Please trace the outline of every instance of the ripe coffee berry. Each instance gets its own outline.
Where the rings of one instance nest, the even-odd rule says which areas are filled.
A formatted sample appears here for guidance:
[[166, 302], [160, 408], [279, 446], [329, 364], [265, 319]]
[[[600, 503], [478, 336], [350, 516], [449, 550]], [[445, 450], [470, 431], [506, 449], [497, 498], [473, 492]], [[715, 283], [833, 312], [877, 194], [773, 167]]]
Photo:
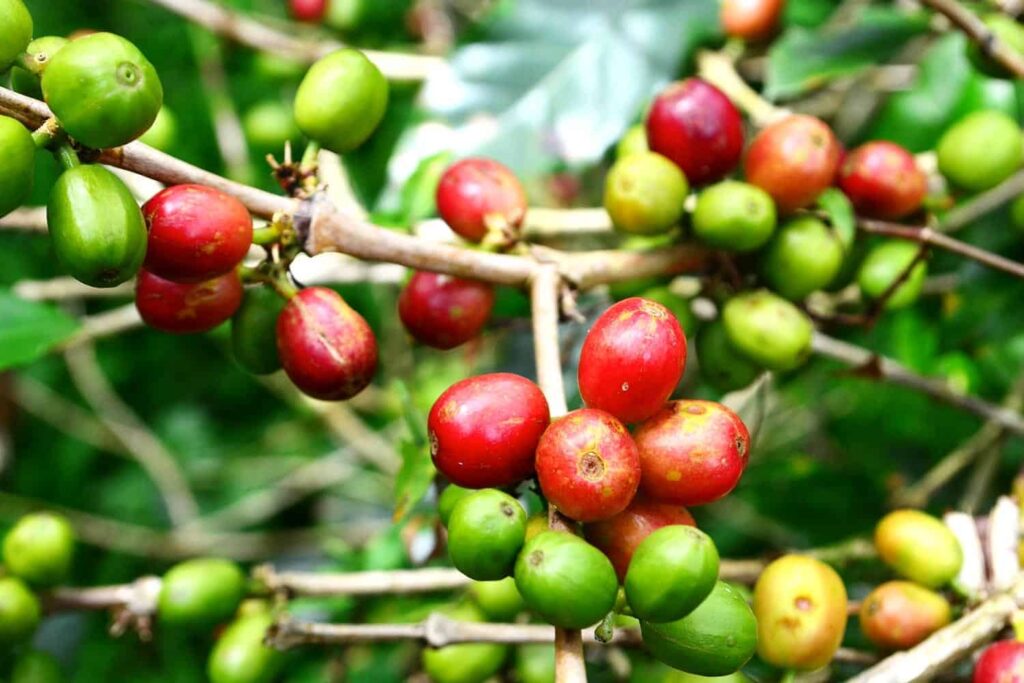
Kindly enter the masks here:
[[198, 283], [176, 283], [143, 269], [138, 272], [136, 287], [136, 306], [144, 322], [152, 328], [174, 334], [185, 334], [205, 332], [228, 320], [240, 306], [243, 295], [243, 287], [237, 273], [233, 272]]
[[905, 581], [890, 581], [879, 586], [864, 599], [859, 612], [859, 619], [862, 632], [878, 647], [884, 650], [903, 650], [914, 646], [951, 621], [951, 610], [949, 602], [940, 594], [913, 583]]
[[580, 392], [587, 406], [604, 410], [625, 423], [633, 423], [645, 419], [660, 409], [677, 385], [685, 367], [687, 348], [686, 338], [676, 318], [663, 305], [635, 296], [616, 303], [601, 315], [590, 330], [582, 347], [578, 371]]
[[541, 437], [536, 454], [536, 467], [541, 488], [545, 497], [567, 516], [577, 521], [588, 522], [609, 518], [623, 511], [633, 499], [640, 481], [640, 460], [636, 445], [626, 428], [610, 414], [597, 409], [580, 409], [553, 421]]
[[636, 428], [635, 436], [640, 455], [642, 472], [641, 489], [646, 497], [656, 501], [681, 505], [700, 505], [720, 499], [736, 486], [748, 462], [750, 446], [749, 434], [741, 419], [725, 406], [709, 401], [686, 400], [672, 402]]
[[435, 465], [451, 482], [466, 488], [503, 487], [517, 484], [534, 473], [534, 456], [539, 441], [550, 420], [548, 404], [537, 385], [523, 377], [508, 373], [494, 373], [469, 378], [453, 384], [435, 402], [427, 419], [432, 457]]
[[976, 663], [972, 679], [973, 683], [1024, 683], [1024, 643], [1014, 640], [1004, 640], [993, 644], [986, 648]]
[[431, 272], [417, 271], [403, 289], [398, 300], [398, 313], [405, 327], [416, 340], [428, 346], [440, 349], [452, 349], [477, 336], [486, 324], [494, 304], [494, 290], [490, 284]]
[[311, 287], [301, 291], [288, 302], [278, 319], [276, 330], [279, 355], [283, 367], [290, 380], [307, 395], [324, 400], [345, 400], [357, 394], [369, 385], [376, 370], [378, 353], [374, 334], [364, 318], [349, 306], [337, 292], [323, 287]]
[[846, 156], [841, 166], [838, 184], [851, 201], [856, 211], [865, 216], [890, 220], [898, 219], [913, 213], [919, 208], [927, 190], [927, 180], [923, 172], [917, 167], [913, 155], [901, 146], [887, 141], [873, 141], [856, 148]]
[[785, 0], [723, 0], [720, 15], [723, 28], [728, 36], [752, 41], [767, 38], [776, 30]]
[[744, 136], [741, 115], [728, 98], [715, 87], [698, 78], [689, 78], [669, 86], [654, 100], [646, 121], [647, 138], [650, 149], [668, 158], [681, 168], [690, 184], [699, 186], [722, 179], [738, 165], [742, 154]]
[[152, 273], [177, 282], [196, 282], [209, 279], [230, 272], [243, 260], [252, 242], [253, 229], [251, 216], [240, 201], [218, 190], [200, 185], [188, 184], [169, 187], [151, 198], [142, 208], [149, 229], [145, 268]]
[[833, 181], [840, 161], [841, 147], [829, 126], [817, 118], [805, 115], [793, 115], [765, 127], [753, 141], [747, 153], [744, 169], [748, 182], [764, 189], [775, 201], [780, 212], [787, 213], [811, 204]]
[[289, 7], [290, 14], [299, 21], [316, 23], [322, 21], [327, 11], [329, 0], [289, 0]]
[[620, 581], [624, 579], [633, 554], [642, 541], [654, 531], [663, 527], [673, 525], [696, 526], [692, 515], [683, 507], [669, 504], [653, 502], [637, 497], [624, 511], [608, 519], [586, 525], [584, 529], [587, 540], [601, 550], [612, 562]]
[[506, 231], [514, 236], [525, 217], [527, 202], [525, 191], [513, 172], [498, 162], [487, 158], [469, 158], [455, 163], [446, 170], [439, 183], [436, 194], [436, 203], [439, 214], [453, 231], [471, 242], [481, 242], [491, 228]]

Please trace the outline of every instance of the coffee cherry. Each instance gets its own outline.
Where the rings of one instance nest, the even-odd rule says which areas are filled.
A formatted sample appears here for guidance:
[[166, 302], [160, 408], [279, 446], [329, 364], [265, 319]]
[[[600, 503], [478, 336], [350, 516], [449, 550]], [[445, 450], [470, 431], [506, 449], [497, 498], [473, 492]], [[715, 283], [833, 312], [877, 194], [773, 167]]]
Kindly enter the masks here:
[[726, 303], [722, 311], [722, 321], [729, 340], [733, 348], [763, 367], [778, 371], [792, 370], [805, 362], [810, 353], [813, 326], [806, 314], [789, 302], [765, 290], [759, 290], [735, 296]]
[[445, 350], [454, 348], [478, 336], [489, 318], [494, 302], [494, 289], [490, 284], [431, 272], [417, 271], [403, 289], [398, 299], [398, 310], [401, 321], [409, 332], [417, 341], [432, 347]]
[[972, 192], [980, 192], [994, 187], [1020, 168], [1024, 154], [1021, 141], [1022, 131], [1015, 121], [1003, 112], [994, 110], [972, 112], [945, 131], [936, 148], [939, 172], [955, 185]]
[[[446, 646], [441, 648], [427, 648], [423, 650], [421, 660], [424, 671], [433, 683], [480, 683], [489, 679], [500, 671], [507, 657], [508, 651], [507, 646], [494, 643], [475, 643]], [[484, 615], [471, 605], [464, 604], [439, 610], [441, 614], [457, 621], [468, 622], [484, 622]]]
[[78, 280], [92, 287], [113, 287], [134, 277], [144, 260], [146, 248], [146, 228], [141, 212], [130, 191], [120, 179], [104, 167], [96, 165], [84, 165], [68, 169], [61, 174], [51, 190], [47, 206], [47, 223], [54, 250], [60, 263]]
[[270, 287], [257, 286], [246, 289], [241, 304], [232, 318], [231, 327], [231, 347], [234, 358], [244, 369], [253, 374], [262, 375], [268, 374], [282, 368], [276, 340], [276, 328], [277, 320], [285, 305], [285, 300]]
[[615, 148], [615, 159], [619, 160], [627, 156], [634, 154], [648, 152], [647, 136], [645, 127], [642, 123], [631, 126], [620, 139]]
[[836, 278], [842, 268], [845, 251], [838, 234], [814, 216], [800, 216], [790, 220], [783, 225], [767, 246], [762, 258], [762, 273], [769, 286], [787, 299], [801, 300], [811, 293], [827, 286]]
[[0, 152], [5, 160], [0, 169], [0, 216], [4, 216], [25, 203], [31, 192], [34, 174], [34, 162], [36, 149], [30, 133], [21, 123], [10, 117], [0, 116]]
[[714, 402], [697, 400], [685, 400], [670, 402], [660, 411], [638, 426], [635, 432], [636, 443], [639, 449], [642, 474], [640, 489], [649, 500], [680, 505], [701, 505], [717, 500], [728, 494], [737, 484], [749, 459], [750, 439], [748, 431], [740, 418], [725, 406]]
[[[875, 246], [862, 261], [858, 274], [857, 280], [863, 294], [870, 299], [877, 299], [883, 296], [911, 265], [917, 258], [921, 248], [912, 242], [890, 241]], [[917, 300], [923, 286], [927, 273], [927, 262], [921, 259], [913, 268], [910, 273], [887, 299], [884, 308], [892, 310], [909, 306]]]
[[729, 340], [723, 324], [720, 319], [702, 327], [695, 340], [701, 375], [708, 384], [722, 392], [734, 391], [750, 385], [763, 372], [760, 367], [734, 348]]
[[986, 647], [974, 667], [972, 683], [1021, 683], [1022, 679], [1020, 673], [1024, 668], [1024, 643], [1014, 640], [1003, 640]]
[[699, 195], [692, 221], [694, 235], [703, 242], [713, 247], [735, 251], [751, 251], [763, 245], [773, 234], [776, 224], [776, 212], [773, 200], [764, 190], [744, 182], [726, 180], [705, 189]]
[[86, 146], [97, 148], [108, 148], [123, 145], [142, 135], [154, 122], [163, 101], [163, 90], [156, 70], [134, 44], [119, 36], [108, 33], [95, 33], [72, 41], [54, 54], [42, 77], [41, 85], [46, 101], [68, 134]]
[[520, 683], [555, 683], [555, 648], [553, 644], [531, 644], [517, 647], [514, 664], [515, 682]]
[[587, 524], [584, 529], [586, 539], [604, 553], [611, 561], [620, 580], [625, 580], [628, 567], [637, 547], [655, 530], [672, 525], [682, 525], [695, 526], [693, 518], [686, 509], [675, 505], [651, 502], [638, 497], [621, 513], [611, 518], [595, 523]]
[[927, 192], [927, 177], [917, 166], [912, 154], [897, 144], [886, 141], [873, 141], [864, 144], [847, 154], [840, 168], [838, 183], [843, 192], [847, 195], [858, 213], [870, 217], [889, 220], [900, 219], [918, 210]]
[[44, 36], [36, 39], [29, 43], [25, 49], [34, 64], [40, 71], [35, 73], [29, 71], [19, 66], [11, 68], [11, 88], [17, 92], [36, 99], [43, 99], [39, 74], [48, 65], [54, 54], [69, 42], [66, 38], [55, 36]]
[[774, 561], [765, 568], [755, 585], [753, 606], [758, 626], [758, 653], [763, 660], [777, 667], [807, 670], [817, 669], [829, 663], [842, 640], [847, 620], [847, 594], [841, 579], [831, 567], [813, 558], [797, 555], [788, 555]]
[[485, 158], [470, 158], [453, 163], [443, 174], [436, 190], [436, 204], [439, 215], [454, 232], [470, 242], [481, 242], [491, 228], [507, 230], [514, 234], [518, 230], [525, 216], [527, 208], [526, 194], [517, 177], [506, 167], [496, 161]]
[[3, 563], [7, 572], [36, 587], [50, 587], [65, 581], [69, 573], [74, 553], [75, 535], [70, 523], [62, 516], [52, 513], [43, 512], [23, 516], [3, 539]]
[[511, 575], [516, 558], [525, 541], [526, 514], [519, 502], [507, 494], [496, 489], [485, 489], [471, 493], [457, 503], [450, 516], [448, 526], [448, 550], [454, 566], [465, 575], [480, 581], [495, 581]]
[[349, 306], [337, 292], [323, 287], [312, 287], [303, 290], [289, 300], [278, 319], [276, 328], [278, 352], [284, 369], [290, 380], [303, 392], [312, 397], [324, 400], [344, 400], [356, 395], [371, 383], [377, 366], [377, 346], [373, 332], [363, 317]]
[[175, 145], [178, 135], [178, 125], [177, 118], [171, 109], [166, 106], [161, 106], [156, 118], [151, 126], [143, 135], [139, 137], [139, 141], [163, 152], [169, 152]]
[[450, 484], [444, 488], [439, 498], [438, 503], [439, 518], [443, 526], [447, 527], [449, 522], [450, 516], [458, 502], [474, 491], [454, 484]]
[[31, 650], [19, 656], [15, 661], [10, 678], [11, 683], [61, 683], [67, 679], [56, 659], [48, 653], [38, 650]]
[[[1012, 51], [1024, 57], [1024, 28], [1009, 16], [995, 11], [982, 17], [983, 22], [996, 39]], [[967, 41], [967, 56], [974, 67], [989, 77], [1011, 79], [1016, 77], [997, 61], [984, 53], [979, 44], [974, 41]]]
[[670, 396], [682, 376], [686, 360], [687, 345], [685, 336], [676, 318], [662, 305], [640, 298], [631, 298], [619, 302], [607, 309], [597, 320], [586, 336], [581, 352], [578, 370], [578, 380], [582, 398], [588, 407], [604, 410], [625, 423], [638, 422], [655, 413]]
[[21, 643], [30, 638], [37, 628], [41, 618], [41, 608], [38, 600], [21, 579], [13, 577], [0, 577], [0, 645], [9, 646]]
[[962, 562], [962, 550], [955, 536], [940, 520], [921, 511], [905, 509], [891, 512], [880, 521], [875, 530], [874, 542], [882, 561], [903, 577], [930, 588], [938, 588], [950, 582], [959, 572]]
[[433, 405], [428, 418], [428, 428], [434, 465], [451, 481], [466, 488], [502, 487], [515, 485], [533, 474], [534, 468], [534, 455], [539, 441], [550, 420], [548, 405], [539, 388], [527, 379], [507, 372], [481, 375], [457, 382], [444, 392]]
[[676, 669], [703, 676], [724, 676], [736, 672], [751, 658], [757, 647], [758, 624], [743, 595], [729, 584], [718, 580], [709, 596], [697, 608], [681, 619], [666, 623], [641, 622], [642, 637], [645, 645], [656, 659]]
[[784, 4], [784, 0], [723, 0], [720, 15], [723, 28], [726, 34], [731, 37], [752, 41], [762, 40], [771, 36], [777, 28]]
[[312, 65], [300, 84], [294, 100], [295, 121], [304, 134], [326, 148], [339, 154], [350, 152], [361, 145], [375, 130], [384, 116], [388, 100], [388, 83], [376, 65], [359, 50], [345, 47], [322, 58]]
[[861, 630], [876, 646], [884, 650], [901, 650], [913, 647], [937, 630], [948, 624], [952, 618], [949, 602], [942, 595], [912, 583], [904, 581], [890, 581], [879, 586], [864, 599], [859, 612]]
[[611, 168], [606, 179], [604, 191], [604, 205], [615, 227], [623, 232], [646, 235], [663, 233], [678, 224], [684, 213], [684, 203], [689, 189], [686, 178], [676, 165], [663, 156], [652, 152], [639, 152], [622, 157]]
[[640, 461], [636, 445], [623, 424], [605, 411], [584, 408], [554, 420], [541, 437], [536, 454], [536, 467], [540, 486], [545, 498], [569, 518], [585, 523], [609, 518], [623, 511], [633, 499], [640, 481]]
[[33, 31], [33, 23], [31, 15], [21, 0], [0, 0], [0, 72], [6, 71], [9, 66], [14, 63], [20, 54], [25, 51], [31, 40]]
[[515, 565], [515, 577], [516, 585], [529, 609], [557, 627], [575, 629], [585, 628], [598, 622], [614, 607], [618, 591], [618, 581], [610, 561], [599, 550], [573, 534], [549, 530], [538, 535], [524, 546]]
[[241, 122], [247, 140], [253, 148], [264, 150], [276, 150], [283, 147], [287, 143], [296, 141], [300, 136], [300, 132], [294, 119], [294, 114], [291, 108], [284, 102], [276, 99], [262, 102], [255, 105], [246, 111]]
[[525, 604], [515, 585], [514, 579], [510, 576], [494, 581], [476, 581], [470, 586], [469, 593], [475, 604], [479, 607], [489, 620], [499, 622], [510, 622], [521, 612], [525, 609]]
[[328, 0], [289, 0], [289, 10], [292, 17], [299, 21], [317, 23], [322, 21], [327, 11], [329, 2]]
[[526, 534], [525, 539], [528, 541], [543, 532], [549, 530], [549, 524], [548, 515], [544, 512], [539, 512], [529, 517], [527, 521]]
[[815, 117], [804, 115], [792, 115], [764, 128], [753, 141], [747, 153], [744, 167], [747, 180], [771, 195], [781, 213], [788, 213], [811, 204], [833, 181], [840, 163], [841, 146], [828, 125]]
[[683, 171], [687, 180], [695, 186], [701, 186], [721, 179], [730, 173], [739, 163], [743, 147], [743, 128], [741, 116], [730, 100], [714, 86], [698, 78], [689, 78], [671, 85], [655, 98], [646, 121], [647, 138], [650, 149], [670, 159]]
[[164, 575], [158, 602], [158, 615], [162, 623], [191, 628], [211, 627], [230, 618], [235, 612], [246, 592], [246, 577], [235, 563], [225, 559], [215, 558], [199, 558], [182, 562], [174, 566]]
[[691, 308], [692, 299], [679, 295], [666, 285], [659, 285], [642, 290], [640, 294], [641, 298], [660, 304], [669, 310], [679, 323], [684, 335], [688, 337], [697, 332], [700, 322]]
[[176, 282], [200, 282], [225, 274], [233, 270], [245, 257], [252, 242], [252, 218], [243, 204], [233, 197], [218, 190], [200, 185], [187, 184], [168, 187], [153, 197], [141, 208], [149, 229], [145, 268], [152, 273]]
[[719, 556], [712, 540], [695, 527], [674, 525], [661, 528], [648, 536], [637, 548], [630, 563], [624, 583], [625, 593], [633, 614], [636, 618], [650, 622], [661, 623], [678, 620], [690, 613], [710, 594], [717, 581], [719, 566]]
[[145, 324], [155, 329], [172, 334], [194, 334], [211, 330], [231, 318], [240, 306], [244, 290], [237, 274], [233, 272], [202, 282], [191, 284], [183, 284], [164, 279], [142, 268], [139, 272], [136, 284], [136, 306]]
[[268, 613], [259, 613], [238, 618], [220, 635], [209, 657], [207, 671], [211, 683], [269, 683], [275, 679], [285, 664], [286, 659], [283, 653], [264, 644], [263, 640], [269, 627], [273, 624], [273, 617]]

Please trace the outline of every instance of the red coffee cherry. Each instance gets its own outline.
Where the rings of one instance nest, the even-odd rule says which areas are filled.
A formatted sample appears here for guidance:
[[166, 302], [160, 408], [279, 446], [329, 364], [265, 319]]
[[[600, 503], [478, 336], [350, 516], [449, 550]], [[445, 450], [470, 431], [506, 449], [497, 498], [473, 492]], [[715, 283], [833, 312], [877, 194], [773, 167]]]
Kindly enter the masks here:
[[427, 418], [432, 458], [438, 469], [453, 483], [466, 488], [502, 487], [515, 485], [534, 473], [534, 457], [538, 443], [550, 419], [549, 408], [541, 391], [534, 383], [518, 375], [507, 373], [494, 373], [469, 378], [453, 384], [435, 402]]
[[585, 523], [609, 518], [623, 511], [634, 498], [640, 479], [640, 462], [636, 444], [622, 423], [604, 411], [584, 408], [570, 413], [552, 422], [541, 438], [536, 453], [536, 467], [541, 489], [545, 497], [569, 518]]
[[1024, 683], [1024, 643], [1013, 640], [1005, 640], [994, 643], [984, 650], [977, 662], [973, 674], [973, 683]]
[[180, 283], [165, 279], [142, 268], [137, 275], [136, 288], [136, 306], [144, 322], [150, 327], [173, 334], [184, 334], [204, 332], [213, 328], [231, 318], [240, 305], [243, 295], [243, 287], [237, 273], [233, 272], [199, 283]]
[[467, 240], [474, 242], [482, 241], [491, 225], [499, 226], [503, 223], [509, 229], [515, 232], [521, 224], [527, 210], [527, 201], [524, 189], [512, 171], [496, 161], [485, 158], [470, 158], [455, 163], [444, 172], [437, 189], [436, 202], [439, 214], [452, 230]]
[[151, 198], [142, 208], [149, 230], [147, 251], [144, 265], [147, 270], [164, 278], [180, 282], [199, 282], [230, 272], [243, 260], [251, 244], [253, 228], [250, 214], [240, 201], [218, 190], [200, 185], [189, 184], [169, 187]]
[[927, 180], [925, 175], [917, 166], [911, 153], [897, 144], [885, 141], [872, 141], [860, 146], [848, 154], [841, 166], [838, 184], [851, 201], [857, 212], [869, 217], [890, 220], [902, 218], [916, 211], [920, 206], [927, 190]]
[[601, 315], [588, 333], [582, 348], [578, 370], [578, 380], [581, 394], [587, 406], [604, 410], [625, 423], [638, 422], [651, 416], [661, 408], [679, 382], [685, 366], [687, 350], [686, 338], [675, 316], [665, 306], [643, 298], [635, 297], [617, 302]]
[[708, 401], [685, 400], [671, 402], [635, 430], [635, 437], [640, 453], [642, 473], [641, 489], [645, 496], [660, 502], [691, 506], [705, 504], [722, 498], [736, 486], [748, 462], [750, 446], [749, 434], [741, 419], [724, 405]]
[[683, 525], [696, 526], [693, 516], [683, 507], [662, 503], [657, 503], [638, 497], [624, 511], [608, 519], [585, 525], [584, 532], [588, 541], [600, 549], [611, 561], [621, 582], [623, 580], [635, 550], [645, 538], [658, 529], [672, 525]]
[[324, 400], [345, 400], [359, 393], [372, 381], [377, 366], [377, 346], [373, 332], [363, 317], [349, 306], [337, 292], [323, 287], [311, 287], [301, 291], [289, 300], [277, 321], [276, 334], [280, 360], [287, 375], [300, 390], [310, 396]]
[[655, 98], [646, 121], [648, 143], [651, 150], [669, 158], [680, 167], [691, 185], [698, 186], [718, 181], [735, 169], [742, 155], [744, 135], [741, 115], [729, 99], [714, 86], [698, 78], [689, 78], [670, 85]]
[[783, 7], [784, 0], [723, 0], [720, 15], [723, 28], [727, 36], [753, 41], [760, 40], [771, 36], [776, 30]]
[[494, 304], [494, 290], [490, 284], [437, 273], [417, 271], [403, 289], [398, 300], [398, 313], [405, 327], [414, 338], [425, 345], [440, 349], [452, 349], [477, 336], [486, 324]]
[[745, 162], [745, 174], [748, 182], [760, 187], [773, 197], [779, 210], [784, 213], [809, 205], [832, 183], [837, 171], [841, 150], [839, 143], [829, 126], [815, 117], [804, 115], [793, 115], [765, 127], [756, 137], [748, 150]]
[[317, 23], [321, 22], [326, 14], [329, 0], [289, 0], [289, 8], [291, 16], [299, 21]]

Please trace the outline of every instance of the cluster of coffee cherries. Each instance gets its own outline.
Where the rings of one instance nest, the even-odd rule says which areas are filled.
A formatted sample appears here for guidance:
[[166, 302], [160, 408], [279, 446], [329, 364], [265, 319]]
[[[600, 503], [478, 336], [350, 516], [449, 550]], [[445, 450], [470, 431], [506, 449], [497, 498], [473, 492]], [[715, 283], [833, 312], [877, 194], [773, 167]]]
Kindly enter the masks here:
[[[433, 463], [450, 483], [442, 495], [439, 508], [448, 532], [448, 549], [454, 566], [473, 579], [495, 582], [511, 576], [528, 609], [555, 626], [578, 629], [596, 624], [614, 610], [621, 581], [629, 614], [640, 622], [646, 644], [658, 658], [673, 667], [703, 675], [724, 675], [736, 671], [753, 653], [756, 631], [752, 612], [738, 591], [718, 580], [718, 554], [712, 539], [697, 529], [686, 507], [717, 501], [735, 488], [749, 459], [750, 435], [739, 417], [722, 404], [698, 400], [668, 401], [683, 374], [687, 350], [686, 338], [675, 316], [659, 303], [637, 297], [621, 301], [602, 313], [588, 333], [581, 351], [577, 380], [585, 407], [552, 420], [543, 392], [529, 379], [509, 373], [484, 374], [455, 383], [435, 401], [427, 421]], [[573, 526], [568, 532], [548, 530], [544, 516], [529, 521], [521, 503], [506, 491], [535, 476], [542, 496]]]

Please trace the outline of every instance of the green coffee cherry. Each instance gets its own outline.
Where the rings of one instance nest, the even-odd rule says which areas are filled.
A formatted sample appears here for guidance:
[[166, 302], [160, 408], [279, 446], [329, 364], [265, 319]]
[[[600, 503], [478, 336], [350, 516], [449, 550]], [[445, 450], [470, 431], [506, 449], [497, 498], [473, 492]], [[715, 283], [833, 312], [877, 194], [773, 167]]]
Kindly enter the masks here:
[[659, 623], [678, 620], [690, 613], [707, 598], [716, 584], [719, 566], [718, 552], [709, 536], [694, 527], [678, 525], [670, 525], [654, 531], [639, 544], [630, 561], [624, 583], [625, 593], [634, 616], [639, 619]]
[[501, 579], [510, 575], [517, 556], [525, 541], [526, 513], [517, 500], [497, 489], [483, 489], [469, 494], [457, 503], [452, 511], [448, 526], [448, 548], [454, 566], [469, 577], [480, 581], [492, 581]]
[[229, 560], [214, 558], [199, 558], [186, 561], [174, 566], [164, 575], [158, 605], [158, 615], [162, 623], [194, 628], [210, 627], [228, 619], [234, 614], [245, 594], [246, 578], [237, 565]]
[[553, 644], [531, 644], [518, 647], [515, 654], [514, 670], [516, 683], [555, 683], [555, 650]]
[[10, 646], [26, 641], [35, 631], [41, 619], [41, 610], [39, 601], [22, 580], [14, 577], [2, 577], [0, 581], [0, 645]]
[[25, 51], [31, 40], [33, 31], [33, 23], [31, 15], [21, 0], [0, 0], [0, 72], [6, 71], [9, 66], [14, 63], [21, 53]]
[[287, 302], [271, 288], [261, 286], [249, 288], [245, 291], [242, 303], [232, 319], [231, 333], [232, 351], [234, 358], [244, 369], [253, 374], [262, 375], [271, 373], [281, 368], [276, 341], [276, 321]]
[[719, 319], [701, 328], [696, 337], [696, 347], [701, 376], [713, 387], [722, 392], [729, 392], [749, 386], [762, 372], [762, 368], [732, 346], [721, 320]]
[[25, 203], [31, 191], [34, 172], [34, 162], [36, 149], [30, 133], [21, 123], [10, 117], [0, 116], [0, 153], [4, 159], [0, 167], [0, 216], [4, 216]]
[[638, 296], [642, 298], [659, 303], [666, 307], [677, 319], [686, 336], [690, 337], [697, 332], [699, 322], [692, 310], [690, 300], [676, 294], [666, 286], [657, 286], [645, 290]]
[[450, 484], [444, 488], [439, 498], [438, 505], [439, 514], [442, 525], [447, 527], [452, 513], [457, 503], [465, 497], [473, 492], [473, 490], [461, 487], [453, 484]]
[[300, 84], [294, 103], [295, 121], [303, 133], [326, 148], [340, 154], [351, 151], [363, 143], [376, 129], [384, 115], [388, 100], [388, 84], [380, 70], [360, 51], [346, 47], [324, 57], [312, 65]]
[[776, 210], [772, 197], [760, 188], [744, 182], [727, 180], [706, 188], [700, 193], [693, 217], [693, 230], [698, 239], [715, 248], [744, 252], [759, 248], [771, 238], [776, 226]]
[[[1001, 43], [1024, 59], [1024, 28], [1012, 18], [1002, 13], [991, 13], [982, 18], [985, 25]], [[984, 53], [976, 41], [967, 41], [967, 55], [973, 65], [980, 71], [989, 77], [1011, 79], [1016, 77], [1010, 73], [1001, 64]]]
[[[889, 241], [876, 246], [867, 254], [860, 267], [857, 280], [863, 294], [870, 299], [877, 299], [883, 296], [919, 255], [920, 247], [914, 243], [901, 241]], [[915, 265], [909, 274], [885, 302], [885, 308], [892, 310], [909, 306], [917, 300], [927, 274], [927, 263], [922, 259]]]
[[61, 683], [66, 680], [58, 662], [53, 656], [45, 652], [37, 650], [31, 650], [18, 657], [11, 672], [11, 683]]
[[955, 536], [939, 519], [917, 510], [897, 510], [885, 516], [876, 527], [874, 539], [880, 558], [897, 573], [915, 582], [931, 588], [938, 588], [950, 582], [959, 572], [963, 559], [962, 550]]
[[839, 273], [843, 265], [844, 249], [839, 237], [823, 221], [811, 216], [802, 216], [793, 219], [784, 224], [769, 243], [763, 255], [762, 273], [771, 288], [786, 298], [792, 300], [801, 300], [811, 293], [827, 286]]
[[[441, 648], [427, 648], [423, 650], [422, 657], [423, 669], [434, 683], [481, 683], [500, 671], [507, 657], [508, 651], [507, 646], [491, 643], [476, 643], [446, 646]], [[481, 612], [470, 605], [461, 605], [442, 610], [442, 614], [458, 621], [478, 622], [484, 620]]]
[[937, 154], [939, 171], [954, 184], [966, 190], [977, 192], [989, 189], [1000, 183], [1020, 168], [1024, 152], [1021, 129], [1015, 121], [1004, 113], [993, 110], [984, 110], [969, 114], [947, 130], [938, 143]]
[[12, 575], [20, 578], [32, 585], [40, 587], [51, 587], [66, 580], [69, 573], [74, 553], [75, 535], [70, 523], [62, 516], [46, 512], [26, 515], [20, 519], [3, 539], [3, 559], [6, 570]]
[[161, 151], [168, 152], [174, 145], [177, 138], [178, 127], [176, 115], [166, 106], [161, 106], [156, 118], [151, 126], [139, 139], [143, 143]]
[[11, 87], [17, 92], [36, 99], [43, 99], [40, 81], [40, 76], [56, 52], [65, 46], [69, 41], [65, 38], [57, 36], [44, 36], [36, 39], [29, 43], [25, 50], [32, 60], [35, 71], [29, 71], [17, 65], [11, 69]]
[[630, 155], [649, 152], [645, 126], [642, 124], [635, 124], [628, 129], [616, 145], [615, 156], [617, 160]]
[[479, 607], [489, 620], [497, 622], [508, 622], [525, 609], [525, 604], [511, 576], [497, 581], [475, 581], [470, 587], [469, 592], [472, 599]]
[[604, 194], [604, 205], [615, 227], [623, 232], [645, 235], [659, 234], [667, 231], [677, 224], [683, 215], [688, 186], [685, 176], [679, 168], [665, 157], [652, 152], [642, 152], [621, 157], [612, 167], [606, 179]]
[[285, 657], [282, 653], [263, 644], [264, 636], [274, 620], [269, 614], [257, 614], [236, 620], [221, 634], [210, 655], [208, 662], [208, 675], [211, 683], [269, 683], [275, 679], [283, 667]]
[[246, 112], [242, 119], [243, 129], [250, 144], [259, 149], [276, 149], [299, 137], [300, 132], [296, 124], [292, 110], [282, 102], [275, 100], [270, 100], [255, 105]]
[[811, 321], [802, 311], [786, 300], [765, 290], [760, 290], [737, 295], [730, 300], [723, 307], [721, 318], [727, 337], [733, 348], [765, 368], [781, 371], [794, 369], [805, 362], [810, 353], [813, 328]]

